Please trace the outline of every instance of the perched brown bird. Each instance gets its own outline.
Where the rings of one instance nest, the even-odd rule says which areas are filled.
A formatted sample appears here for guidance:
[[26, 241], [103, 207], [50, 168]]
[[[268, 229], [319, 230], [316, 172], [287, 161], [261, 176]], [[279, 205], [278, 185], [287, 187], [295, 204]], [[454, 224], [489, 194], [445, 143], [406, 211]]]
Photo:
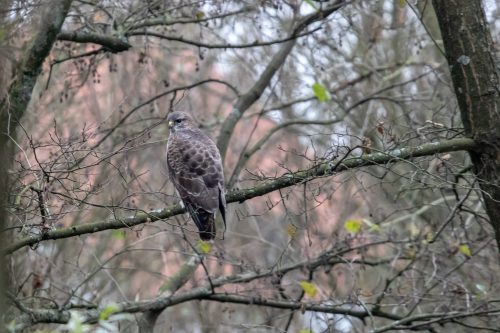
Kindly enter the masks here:
[[225, 227], [226, 224], [225, 215], [226, 203], [225, 198], [223, 169], [220, 154], [214, 142], [194, 124], [189, 114], [180, 111], [176, 111], [169, 114], [167, 119], [170, 132], [167, 147], [167, 162], [169, 173], [169, 177], [173, 183], [183, 203], [199, 230], [200, 238], [204, 240], [214, 239], [216, 235], [215, 218], [218, 209], [221, 213]]

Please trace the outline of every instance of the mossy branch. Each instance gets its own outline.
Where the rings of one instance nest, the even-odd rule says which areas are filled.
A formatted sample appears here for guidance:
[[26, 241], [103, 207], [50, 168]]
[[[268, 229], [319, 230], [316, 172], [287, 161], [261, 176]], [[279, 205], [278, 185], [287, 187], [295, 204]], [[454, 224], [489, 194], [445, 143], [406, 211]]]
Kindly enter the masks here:
[[[73, 0], [64, 0], [62, 1], [53, 1], [46, 5], [42, 16], [41, 23], [36, 35], [30, 42], [25, 52], [16, 71], [16, 77], [9, 90], [9, 96], [8, 101], [2, 101], [0, 119], [1, 132], [12, 135], [16, 128], [19, 120], [23, 115], [31, 99], [33, 89], [36, 83], [38, 77], [42, 70], [42, 65], [49, 54], [56, 40]], [[6, 107], [7, 110], [2, 110]]]
[[[346, 170], [373, 165], [385, 165], [414, 158], [455, 151], [469, 151], [477, 148], [474, 140], [466, 138], [458, 138], [445, 141], [429, 143], [414, 147], [403, 148], [355, 157], [348, 157], [339, 162], [335, 160], [326, 161], [308, 169], [292, 173], [287, 173], [277, 178], [270, 180], [264, 180], [254, 187], [229, 192], [226, 196], [227, 203], [241, 202], [270, 193], [277, 190], [313, 180], [320, 177], [330, 176]], [[132, 216], [121, 219], [115, 219], [66, 227], [47, 231], [39, 234], [26, 237], [14, 242], [2, 250], [5, 254], [10, 254], [25, 246], [32, 246], [42, 241], [73, 237], [80, 235], [94, 233], [106, 230], [128, 228], [149, 222], [165, 219], [184, 213], [184, 209], [179, 204], [163, 209], [149, 212], [139, 211]]]

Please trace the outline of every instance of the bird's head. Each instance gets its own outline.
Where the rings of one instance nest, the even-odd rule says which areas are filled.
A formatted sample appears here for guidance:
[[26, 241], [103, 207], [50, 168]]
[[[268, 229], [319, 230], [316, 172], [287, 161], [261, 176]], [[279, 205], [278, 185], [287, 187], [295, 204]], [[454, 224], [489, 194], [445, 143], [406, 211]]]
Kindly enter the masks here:
[[170, 131], [174, 132], [180, 129], [191, 128], [196, 127], [194, 124], [192, 119], [190, 115], [185, 112], [179, 111], [174, 111], [167, 116], [168, 128], [169, 126]]

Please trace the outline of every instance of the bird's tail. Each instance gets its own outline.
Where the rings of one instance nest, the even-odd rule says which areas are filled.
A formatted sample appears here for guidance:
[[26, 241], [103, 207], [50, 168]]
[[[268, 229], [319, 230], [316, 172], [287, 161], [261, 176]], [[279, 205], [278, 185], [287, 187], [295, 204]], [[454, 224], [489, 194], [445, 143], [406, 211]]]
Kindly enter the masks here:
[[203, 229], [199, 229], [200, 238], [205, 241], [214, 239], [216, 236], [216, 231], [215, 222], [213, 214], [207, 214], [209, 215], [206, 221]]
[[201, 209], [194, 209], [191, 205], [187, 205], [188, 210], [199, 230], [199, 234], [201, 239], [205, 241], [214, 239], [216, 236], [215, 217], [213, 213], [207, 212]]

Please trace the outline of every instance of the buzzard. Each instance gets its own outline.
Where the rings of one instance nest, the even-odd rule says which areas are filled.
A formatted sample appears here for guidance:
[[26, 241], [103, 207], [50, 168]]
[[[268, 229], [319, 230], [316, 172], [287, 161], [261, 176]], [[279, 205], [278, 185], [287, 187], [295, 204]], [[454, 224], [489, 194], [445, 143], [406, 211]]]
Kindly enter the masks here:
[[180, 111], [176, 111], [169, 114], [167, 119], [170, 132], [167, 147], [167, 161], [169, 176], [183, 203], [199, 230], [201, 240], [210, 240], [215, 238], [216, 234], [215, 221], [216, 211], [219, 210], [226, 227], [225, 213], [226, 205], [224, 190], [224, 178], [221, 158], [218, 150], [214, 142], [194, 124], [189, 114]]

